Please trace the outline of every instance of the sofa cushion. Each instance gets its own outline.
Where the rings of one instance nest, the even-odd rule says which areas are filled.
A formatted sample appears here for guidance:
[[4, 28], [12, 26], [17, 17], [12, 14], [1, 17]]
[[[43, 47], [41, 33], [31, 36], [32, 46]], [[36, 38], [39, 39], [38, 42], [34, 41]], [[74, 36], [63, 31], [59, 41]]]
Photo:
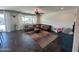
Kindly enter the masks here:
[[69, 34], [73, 34], [73, 32], [71, 28], [63, 28], [63, 33]]
[[41, 27], [41, 29], [47, 31], [51, 31], [51, 26], [50, 25], [46, 25], [42, 24]]
[[63, 48], [65, 51], [70, 52], [72, 51], [73, 43], [73, 35], [71, 35], [63, 33], [58, 33], [59, 39], [58, 40], [60, 41], [57, 41], [61, 44], [59, 44], [61, 48]]

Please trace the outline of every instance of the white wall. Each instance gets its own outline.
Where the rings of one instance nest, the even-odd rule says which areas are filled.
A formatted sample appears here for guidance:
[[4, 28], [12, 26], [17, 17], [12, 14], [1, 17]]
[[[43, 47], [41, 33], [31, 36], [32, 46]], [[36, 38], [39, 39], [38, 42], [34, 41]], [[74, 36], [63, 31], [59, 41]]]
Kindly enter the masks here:
[[11, 20], [10, 13], [9, 12], [5, 12], [4, 10], [4, 15], [5, 23], [6, 27], [5, 25], [6, 29], [6, 31], [9, 32], [11, 31]]
[[76, 10], [76, 16], [75, 29], [74, 35], [73, 46], [73, 50], [71, 51], [75, 52], [79, 52], [79, 6]]
[[[14, 24], [15, 26], [16, 21], [18, 20], [17, 15], [19, 14], [11, 12], [10, 13], [10, 17], [11, 23], [10, 27], [11, 25], [11, 31], [14, 31], [15, 29]], [[16, 17], [13, 17], [14, 16]]]
[[23, 27], [21, 16], [22, 18], [22, 14], [19, 14], [18, 13], [16, 22], [17, 26], [17, 30], [19, 30], [23, 29], [24, 25]]
[[5, 25], [6, 29], [6, 32], [10, 32], [15, 30], [14, 27], [14, 25], [17, 19], [17, 18], [18, 17], [13, 18], [13, 14], [15, 14], [17, 16], [16, 13], [8, 12], [9, 11], [4, 11], [4, 15], [5, 23], [6, 27]]
[[63, 27], [68, 28], [72, 28], [74, 26], [72, 26], [74, 22], [75, 18], [75, 9], [73, 10], [68, 10], [64, 11], [54, 12], [42, 15], [42, 18], [41, 23], [43, 24], [47, 24], [52, 25], [52, 27], [56, 28], [57, 27], [61, 27], [62, 28]]

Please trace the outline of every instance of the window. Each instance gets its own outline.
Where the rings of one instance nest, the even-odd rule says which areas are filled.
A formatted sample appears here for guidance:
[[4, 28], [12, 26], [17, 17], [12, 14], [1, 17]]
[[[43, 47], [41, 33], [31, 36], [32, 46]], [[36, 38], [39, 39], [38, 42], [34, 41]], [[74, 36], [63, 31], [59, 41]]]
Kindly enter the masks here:
[[0, 14], [0, 25], [4, 25], [4, 14]]
[[1, 31], [5, 31], [5, 25], [4, 14], [0, 14], [0, 29]]
[[36, 23], [36, 17], [34, 16], [23, 16], [22, 19], [22, 23], [25, 24], [32, 24]]

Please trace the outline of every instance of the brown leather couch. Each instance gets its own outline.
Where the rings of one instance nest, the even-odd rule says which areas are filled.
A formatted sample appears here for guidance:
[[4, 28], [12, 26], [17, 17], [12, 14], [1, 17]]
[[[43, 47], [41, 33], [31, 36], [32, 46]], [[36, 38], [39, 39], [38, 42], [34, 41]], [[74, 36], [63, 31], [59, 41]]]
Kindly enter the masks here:
[[34, 24], [32, 25], [25, 25], [24, 30], [25, 31], [34, 31], [35, 28], [39, 28], [40, 30], [49, 31], [50, 33], [51, 29], [51, 25], [41, 24]]

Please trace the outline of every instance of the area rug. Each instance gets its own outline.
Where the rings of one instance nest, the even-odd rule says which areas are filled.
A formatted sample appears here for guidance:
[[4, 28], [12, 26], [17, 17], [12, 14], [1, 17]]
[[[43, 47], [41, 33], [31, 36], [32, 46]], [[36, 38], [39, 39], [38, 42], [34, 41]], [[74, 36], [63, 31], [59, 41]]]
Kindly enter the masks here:
[[38, 41], [40, 39], [45, 38], [51, 35], [51, 33], [46, 31], [42, 31], [39, 33], [35, 33], [31, 35], [30, 35], [33, 40]]
[[55, 40], [58, 36], [53, 34], [45, 38], [40, 39], [38, 42], [38, 43], [42, 49], [43, 48], [44, 48], [49, 44]]
[[44, 48], [53, 41], [58, 37], [57, 35], [46, 31], [41, 31], [43, 32], [32, 34], [31, 37], [32, 39], [37, 42], [38, 45], [42, 48]]

